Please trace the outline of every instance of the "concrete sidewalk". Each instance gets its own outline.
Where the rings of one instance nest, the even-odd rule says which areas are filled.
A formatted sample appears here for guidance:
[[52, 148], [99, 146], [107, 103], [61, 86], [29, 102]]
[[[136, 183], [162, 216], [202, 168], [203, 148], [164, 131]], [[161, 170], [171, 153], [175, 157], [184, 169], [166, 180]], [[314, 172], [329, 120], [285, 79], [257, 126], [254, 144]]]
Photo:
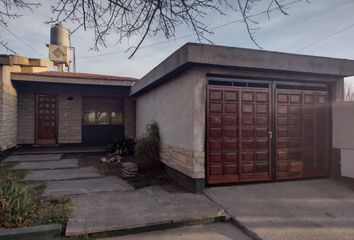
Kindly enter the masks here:
[[341, 182], [328, 179], [322, 179], [318, 180], [308, 180], [284, 182], [210, 188], [205, 190], [206, 195], [225, 209], [228, 214], [254, 235], [255, 239], [274, 240], [350, 240], [354, 239], [354, 192]]
[[66, 228], [66, 236], [83, 235], [91, 233], [107, 232], [124, 230], [123, 231], [180, 223], [195, 221], [212, 221], [225, 216], [223, 209], [219, 207], [203, 195], [188, 193], [179, 193], [171, 194], [156, 186], [128, 192], [107, 193], [103, 193], [91, 195], [82, 195], [74, 198], [75, 208], [74, 216], [69, 221]]

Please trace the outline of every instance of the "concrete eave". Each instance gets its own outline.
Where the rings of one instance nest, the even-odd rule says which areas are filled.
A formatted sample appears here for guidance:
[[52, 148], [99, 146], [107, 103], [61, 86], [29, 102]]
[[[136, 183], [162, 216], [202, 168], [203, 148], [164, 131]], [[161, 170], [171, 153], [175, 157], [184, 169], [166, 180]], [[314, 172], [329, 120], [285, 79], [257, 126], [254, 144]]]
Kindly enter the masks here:
[[16, 55], [0, 55], [0, 65], [29, 65], [29, 59], [27, 57]]
[[146, 75], [133, 86], [131, 90], [131, 95], [135, 95], [140, 93], [147, 88], [151, 87], [162, 79], [172, 74], [187, 65], [206, 65], [236, 68], [273, 71], [286, 72], [290, 72], [306, 74], [313, 74], [337, 76], [341, 77], [354, 76], [354, 60], [339, 59], [333, 58], [312, 56], [260, 50], [248, 49], [205, 44], [187, 43], [171, 55]]
[[15, 81], [28, 82], [38, 82], [49, 83], [70, 84], [89, 85], [110, 86], [117, 86], [130, 87], [134, 84], [133, 83], [132, 81], [118, 81], [106, 80], [98, 79], [76, 78], [51, 76], [44, 76], [31, 74], [21, 73], [12, 73], [11, 76], [11, 80]]

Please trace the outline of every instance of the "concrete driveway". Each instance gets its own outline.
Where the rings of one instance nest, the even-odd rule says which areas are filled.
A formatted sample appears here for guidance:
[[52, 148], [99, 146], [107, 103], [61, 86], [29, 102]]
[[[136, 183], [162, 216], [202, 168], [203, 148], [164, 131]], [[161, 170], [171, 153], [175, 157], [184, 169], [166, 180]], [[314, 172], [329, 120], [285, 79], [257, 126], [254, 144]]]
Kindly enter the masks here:
[[243, 227], [252, 234], [255, 239], [274, 240], [350, 240], [354, 239], [354, 191], [347, 187], [343, 182], [327, 179], [321, 179], [319, 180], [308, 180], [285, 182], [233, 186], [209, 188], [205, 190], [206, 195], [225, 209], [228, 214]]

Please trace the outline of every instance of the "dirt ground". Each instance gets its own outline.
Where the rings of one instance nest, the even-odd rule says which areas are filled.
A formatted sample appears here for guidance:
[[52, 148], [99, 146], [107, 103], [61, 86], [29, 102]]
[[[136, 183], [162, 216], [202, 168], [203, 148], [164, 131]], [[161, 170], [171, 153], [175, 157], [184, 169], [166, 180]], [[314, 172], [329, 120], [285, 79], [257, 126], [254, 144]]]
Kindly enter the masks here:
[[[143, 170], [139, 169], [139, 174], [134, 178], [126, 179], [127, 182], [137, 189], [139, 188], [151, 186], [158, 185], [168, 192], [173, 193], [182, 192], [186, 192], [186, 190], [180, 186], [166, 175], [165, 171], [160, 167], [152, 169], [145, 169]], [[121, 177], [120, 172], [120, 163], [112, 162], [114, 163], [101, 163], [100, 158], [104, 155], [90, 154], [81, 154], [77, 155], [65, 155], [64, 158], [75, 157], [79, 159], [79, 167], [92, 166], [96, 168], [100, 174], [108, 176], [116, 176]], [[127, 156], [129, 157], [124, 157], [122, 161], [130, 161], [135, 162], [134, 156]]]

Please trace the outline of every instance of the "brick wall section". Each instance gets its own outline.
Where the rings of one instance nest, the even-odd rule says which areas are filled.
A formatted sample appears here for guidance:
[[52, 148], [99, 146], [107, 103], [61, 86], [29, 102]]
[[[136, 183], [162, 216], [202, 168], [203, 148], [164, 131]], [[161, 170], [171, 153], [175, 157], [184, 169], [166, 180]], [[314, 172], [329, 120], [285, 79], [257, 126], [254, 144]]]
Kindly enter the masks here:
[[2, 66], [0, 70], [0, 80], [1, 84], [0, 91], [0, 96], [1, 100], [0, 105], [0, 123], [1, 121], [0, 130], [0, 149], [4, 150], [17, 146], [17, 92], [15, 88], [14, 88], [10, 79], [10, 75], [12, 71], [16, 72], [20, 71], [20, 67], [16, 66]]
[[35, 94], [26, 92], [18, 91], [18, 118], [17, 129], [18, 127], [17, 138], [18, 144], [34, 144], [35, 136]]
[[124, 127], [125, 135], [130, 138], [135, 138], [136, 134], [136, 108], [135, 99], [129, 98], [125, 98], [124, 101], [124, 122], [125, 126]]
[[77, 94], [78, 95], [71, 95], [69, 96], [73, 97], [73, 100], [68, 100], [68, 95], [60, 95], [57, 97], [58, 105], [58, 143], [81, 143], [81, 136], [82, 114], [82, 96]]

